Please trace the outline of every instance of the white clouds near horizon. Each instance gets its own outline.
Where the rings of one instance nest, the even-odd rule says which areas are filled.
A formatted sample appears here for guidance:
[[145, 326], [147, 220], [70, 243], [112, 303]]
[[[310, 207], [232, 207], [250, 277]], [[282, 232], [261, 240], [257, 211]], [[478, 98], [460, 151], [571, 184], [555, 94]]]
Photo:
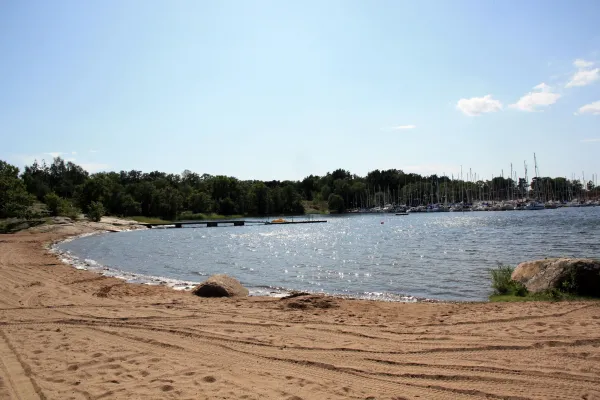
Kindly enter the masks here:
[[580, 140], [580, 142], [585, 143], [587, 143], [600, 142], [600, 138], [587, 138], [589, 139], [584, 139]]
[[[87, 171], [92, 173], [109, 170], [110, 164], [95, 162], [84, 162], [87, 160], [81, 160], [78, 162], [73, 156], [78, 154], [77, 150], [70, 152], [46, 152], [38, 154], [20, 155], [14, 155], [11, 157], [19, 167], [23, 167], [31, 165], [35, 162], [39, 163], [44, 162], [48, 165], [52, 164], [56, 157], [61, 157], [65, 163], [72, 162]], [[45, 159], [44, 155], [48, 155], [53, 158], [49, 160]]]
[[484, 113], [495, 112], [502, 110], [503, 107], [501, 102], [495, 99], [493, 99], [492, 95], [489, 94], [482, 97], [473, 97], [468, 99], [464, 98], [459, 100], [457, 103], [456, 108], [462, 112], [466, 115], [471, 116], [478, 116]]
[[415, 129], [416, 127], [416, 125], [398, 125], [400, 126], [395, 126], [388, 128], [391, 130], [406, 130]]
[[523, 96], [515, 103], [510, 105], [509, 107], [519, 109], [519, 110], [531, 112], [538, 111], [540, 107], [546, 107], [555, 103], [561, 96], [560, 94], [553, 92], [551, 87], [543, 82], [534, 87], [532, 91]]

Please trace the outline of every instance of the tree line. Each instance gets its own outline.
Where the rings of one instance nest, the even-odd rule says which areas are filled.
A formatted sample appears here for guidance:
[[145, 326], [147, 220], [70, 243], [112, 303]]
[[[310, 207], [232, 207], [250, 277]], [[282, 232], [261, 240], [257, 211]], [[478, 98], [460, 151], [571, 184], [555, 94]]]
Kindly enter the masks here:
[[277, 181], [241, 180], [229, 176], [200, 174], [187, 170], [180, 174], [170, 174], [156, 171], [146, 173], [135, 170], [130, 171], [89, 173], [76, 164], [56, 157], [51, 164], [34, 162], [21, 172], [17, 167], [0, 160], [0, 218], [13, 217], [28, 217], [37, 212], [34, 204], [44, 203], [52, 215], [76, 215], [81, 212], [91, 215], [106, 214], [121, 216], [157, 217], [169, 220], [191, 218], [207, 214], [264, 216], [269, 215], [296, 215], [305, 213], [305, 202], [325, 203], [331, 211], [342, 212], [354, 208], [365, 208], [390, 204], [415, 205], [448, 202], [494, 201], [521, 198], [564, 201], [598, 195], [599, 189], [591, 180], [584, 185], [581, 181], [562, 178], [535, 178], [530, 182], [520, 179], [516, 182], [509, 178], [496, 177], [488, 181], [465, 181], [437, 175], [425, 176], [394, 169], [372, 171], [362, 177], [341, 168], [322, 176], [311, 175], [300, 181]]

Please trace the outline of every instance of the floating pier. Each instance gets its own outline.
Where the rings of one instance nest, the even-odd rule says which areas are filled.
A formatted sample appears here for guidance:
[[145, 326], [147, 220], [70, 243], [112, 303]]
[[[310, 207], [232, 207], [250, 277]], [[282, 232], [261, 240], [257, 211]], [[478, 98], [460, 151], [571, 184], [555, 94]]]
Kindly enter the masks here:
[[180, 221], [169, 223], [142, 223], [139, 225], [143, 225], [149, 228], [158, 227], [168, 227], [183, 228], [183, 226], [196, 227], [204, 226], [208, 227], [229, 226], [261, 225], [278, 225], [301, 224], [326, 223], [326, 220], [312, 220], [292, 221], [274, 222], [270, 221], [234, 220], [196, 220], [194, 221]]

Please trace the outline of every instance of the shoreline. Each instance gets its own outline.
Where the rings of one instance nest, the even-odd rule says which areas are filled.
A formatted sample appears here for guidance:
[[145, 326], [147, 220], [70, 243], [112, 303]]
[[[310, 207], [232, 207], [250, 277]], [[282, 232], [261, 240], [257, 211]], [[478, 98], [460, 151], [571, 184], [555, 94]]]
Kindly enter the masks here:
[[[79, 234], [55, 241], [48, 246], [49, 252], [56, 255], [61, 262], [76, 269], [89, 271], [104, 276], [120, 279], [130, 284], [155, 285], [168, 287], [174, 290], [188, 292], [210, 276], [206, 275], [198, 282], [160, 276], [146, 275], [111, 267], [107, 267], [93, 259], [83, 259], [67, 250], [63, 250], [58, 247], [62, 244], [70, 242], [81, 238], [116, 232], [113, 230], [99, 230], [92, 232]], [[279, 298], [287, 296], [295, 292], [301, 291], [314, 295], [321, 295], [340, 299], [411, 303], [440, 303], [444, 302], [453, 303], [461, 303], [461, 301], [450, 301], [426, 298], [409, 295], [398, 295], [389, 293], [356, 295], [320, 292], [316, 292], [304, 289], [300, 290], [266, 286], [247, 286], [251, 297], [258, 297]], [[122, 220], [128, 223], [138, 223], [138, 228], [121, 230], [120, 232], [125, 232], [148, 229], [145, 225], [136, 221]], [[115, 218], [111, 219], [120, 220]]]
[[580, 301], [553, 303], [411, 303], [353, 300], [336, 297], [307, 296], [285, 299], [262, 297], [205, 299], [162, 286], [139, 285], [77, 269], [62, 263], [43, 246], [73, 235], [98, 231], [102, 226], [82, 223], [42, 226], [0, 237], [0, 399], [109, 399], [132, 398], [188, 399], [281, 399], [292, 400], [320, 398], [339, 399], [403, 399], [562, 398], [567, 399], [600, 398], [600, 303]]

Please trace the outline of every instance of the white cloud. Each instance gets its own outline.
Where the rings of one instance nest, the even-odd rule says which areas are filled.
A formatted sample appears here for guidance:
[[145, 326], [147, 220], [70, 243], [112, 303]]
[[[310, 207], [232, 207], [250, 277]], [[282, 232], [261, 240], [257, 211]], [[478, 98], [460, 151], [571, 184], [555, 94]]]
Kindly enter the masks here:
[[483, 113], [494, 112], [502, 110], [502, 106], [501, 102], [492, 98], [492, 95], [488, 95], [481, 97], [475, 97], [468, 99], [460, 99], [457, 104], [456, 108], [461, 111], [465, 114], [469, 116], [477, 116], [483, 114]]
[[89, 150], [90, 153], [96, 153], [99, 151], [97, 150]]
[[593, 66], [595, 64], [592, 62], [586, 61], [582, 59], [576, 59], [573, 64], [575, 67], [580, 68], [585, 68]]
[[600, 68], [590, 69], [595, 64], [592, 62], [586, 61], [582, 59], [578, 59], [574, 61], [573, 65], [578, 69], [573, 75], [565, 87], [567, 88], [581, 86], [586, 86], [593, 83], [600, 78]]
[[398, 125], [400, 126], [395, 126], [387, 128], [384, 128], [384, 130], [406, 130], [415, 129], [416, 127], [416, 125]]
[[46, 152], [43, 154], [49, 155], [54, 158], [59, 157], [63, 154], [66, 154], [62, 152]]
[[597, 101], [583, 106], [579, 108], [578, 112], [575, 114], [585, 114], [600, 115], [600, 101]]
[[544, 107], [555, 103], [561, 96], [560, 94], [552, 92], [552, 89], [548, 84], [542, 83], [533, 88], [534, 90], [521, 97], [516, 103], [510, 105], [509, 107], [519, 109], [519, 110], [532, 112], [538, 110], [538, 107]]
[[550, 91], [551, 89], [551, 87], [550, 86], [543, 82], [534, 87], [533, 89], [543, 91]]
[[85, 170], [91, 173], [102, 171], [108, 169], [109, 165], [108, 164], [100, 163], [82, 163], [78, 164], [80, 166]]
[[77, 152], [76, 151], [72, 151], [71, 154], [73, 155], [77, 155]]
[[579, 142], [585, 143], [600, 142], [600, 138], [590, 138], [588, 139], [584, 139]]

